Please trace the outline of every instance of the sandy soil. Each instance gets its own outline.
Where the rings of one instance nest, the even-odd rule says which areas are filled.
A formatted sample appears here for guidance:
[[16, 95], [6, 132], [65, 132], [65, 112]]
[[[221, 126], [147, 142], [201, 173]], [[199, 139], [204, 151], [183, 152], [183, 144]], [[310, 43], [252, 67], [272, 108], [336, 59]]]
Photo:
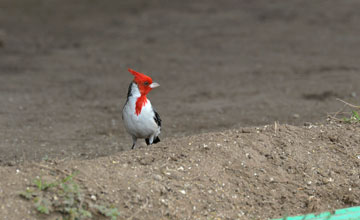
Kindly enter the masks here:
[[[81, 171], [80, 177], [88, 189], [94, 189], [101, 199], [115, 204], [125, 217], [160, 219], [185, 219], [218, 217], [222, 219], [255, 219], [359, 205], [359, 125], [327, 124], [326, 114], [339, 111], [344, 106], [336, 98], [359, 104], [360, 86], [360, 18], [358, 1], [282, 1], [278, 0], [234, 1], [167, 1], [163, 0], [145, 1], [30, 0], [24, 1], [0, 0], [0, 177], [0, 204], [0, 214], [8, 219], [39, 218], [31, 209], [31, 205], [18, 197], [18, 192], [28, 185], [35, 176], [42, 175], [57, 178], [61, 173], [54, 174], [53, 170]], [[148, 74], [162, 86], [153, 90], [149, 97], [163, 120], [162, 142], [150, 148], [141, 147], [134, 151], [129, 151], [131, 142], [122, 125], [121, 110], [126, 98], [127, 88], [132, 78], [127, 71], [128, 67]], [[317, 127], [303, 127], [305, 122], [318, 123]], [[274, 120], [287, 125], [274, 128]]]
[[30, 202], [20, 198], [18, 193], [32, 185], [32, 181], [37, 175], [53, 181], [65, 172], [71, 173], [78, 170], [77, 179], [81, 182], [88, 197], [95, 195], [98, 200], [113, 204], [121, 213], [120, 219], [262, 219], [312, 212], [316, 212], [352, 206], [360, 205], [360, 147], [360, 126], [331, 123], [326, 125], [310, 125], [306, 127], [296, 127], [288, 125], [273, 125], [220, 132], [214, 132], [179, 138], [169, 138], [151, 148], [145, 147], [130, 151], [125, 151], [112, 156], [88, 160], [52, 161], [37, 163], [28, 163], [24, 166], [8, 167], [0, 167], [0, 175], [5, 178], [0, 178], [0, 199], [1, 203], [0, 214], [4, 219], [54, 219], [36, 213]]

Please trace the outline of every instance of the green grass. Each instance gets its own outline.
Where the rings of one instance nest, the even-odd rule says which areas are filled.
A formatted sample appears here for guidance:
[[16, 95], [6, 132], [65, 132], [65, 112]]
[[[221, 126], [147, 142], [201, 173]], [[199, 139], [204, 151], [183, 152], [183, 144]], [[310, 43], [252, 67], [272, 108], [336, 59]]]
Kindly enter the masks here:
[[344, 117], [343, 120], [345, 123], [359, 123], [360, 121], [360, 117], [358, 112], [353, 110], [351, 116], [349, 117]]
[[38, 213], [46, 215], [53, 213], [61, 213], [64, 220], [97, 219], [96, 215], [102, 215], [112, 220], [116, 220], [120, 213], [116, 208], [105, 204], [97, 204], [89, 198], [84, 192], [83, 188], [74, 179], [74, 173], [58, 181], [54, 181], [49, 183], [40, 178], [36, 178], [31, 186], [27, 187], [25, 191], [20, 193], [21, 197], [33, 203], [34, 207]]

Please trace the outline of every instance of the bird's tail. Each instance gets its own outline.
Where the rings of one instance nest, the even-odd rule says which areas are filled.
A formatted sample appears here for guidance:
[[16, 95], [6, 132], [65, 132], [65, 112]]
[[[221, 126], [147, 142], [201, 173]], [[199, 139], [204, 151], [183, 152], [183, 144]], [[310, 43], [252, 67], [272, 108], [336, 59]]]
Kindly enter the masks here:
[[[156, 137], [155, 137], [152, 144], [156, 144], [156, 143], [160, 142], [160, 138], [158, 136]], [[145, 141], [147, 145], [151, 145], [150, 144], [149, 138], [146, 138]]]
[[153, 143], [155, 144], [159, 142], [160, 142], [160, 138], [158, 136], [154, 139]]

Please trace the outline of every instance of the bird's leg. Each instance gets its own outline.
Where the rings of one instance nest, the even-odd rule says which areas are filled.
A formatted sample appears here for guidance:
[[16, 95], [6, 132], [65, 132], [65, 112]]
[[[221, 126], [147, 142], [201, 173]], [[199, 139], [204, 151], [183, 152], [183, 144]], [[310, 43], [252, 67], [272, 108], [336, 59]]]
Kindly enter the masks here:
[[132, 149], [134, 149], [137, 139], [136, 137], [132, 136], [133, 144], [131, 148]]

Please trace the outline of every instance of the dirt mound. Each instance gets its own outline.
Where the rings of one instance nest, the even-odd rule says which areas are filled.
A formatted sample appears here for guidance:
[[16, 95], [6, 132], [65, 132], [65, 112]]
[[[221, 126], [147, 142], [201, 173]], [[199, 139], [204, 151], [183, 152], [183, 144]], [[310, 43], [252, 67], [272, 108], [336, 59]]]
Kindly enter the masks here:
[[66, 173], [79, 172], [76, 178], [83, 186], [87, 196], [95, 195], [97, 199], [114, 205], [121, 214], [121, 219], [206, 219], [210, 218], [227, 219], [262, 219], [360, 205], [360, 126], [330, 123], [326, 125], [311, 125], [300, 127], [276, 124], [257, 128], [253, 127], [165, 140], [157, 145], [119, 153], [113, 156], [90, 160], [66, 161], [49, 161], [38, 164], [32, 163], [11, 167], [0, 167], [0, 198], [1, 202], [0, 215], [7, 219], [38, 219], [40, 215], [36, 213], [30, 202], [20, 198], [18, 193], [31, 185], [32, 180], [38, 175], [53, 180]]

